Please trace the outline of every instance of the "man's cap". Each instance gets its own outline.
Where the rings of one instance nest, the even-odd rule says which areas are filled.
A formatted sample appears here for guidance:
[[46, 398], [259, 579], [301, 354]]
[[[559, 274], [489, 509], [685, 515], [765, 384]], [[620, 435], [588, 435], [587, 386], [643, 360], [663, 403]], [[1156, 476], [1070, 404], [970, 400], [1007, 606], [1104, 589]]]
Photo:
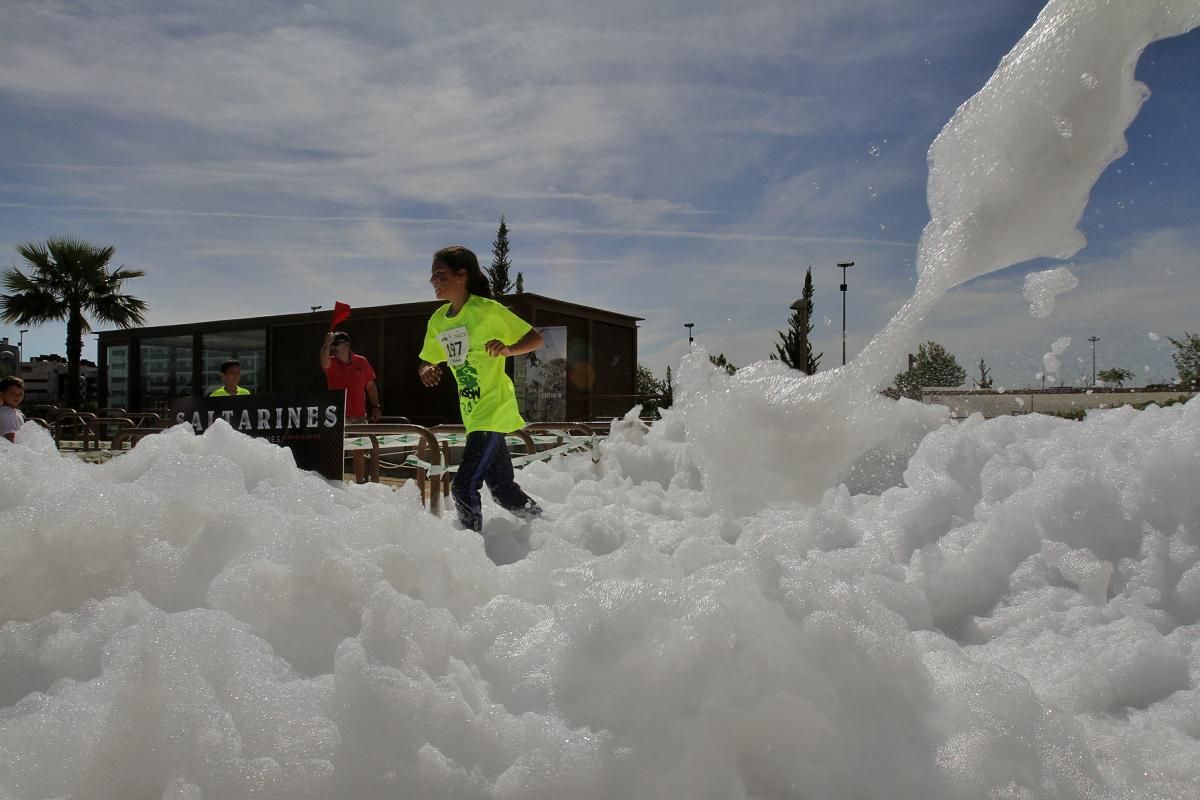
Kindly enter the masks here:
[[347, 333], [340, 331], [334, 332], [331, 341], [334, 344], [342, 342], [350, 343], [350, 337]]

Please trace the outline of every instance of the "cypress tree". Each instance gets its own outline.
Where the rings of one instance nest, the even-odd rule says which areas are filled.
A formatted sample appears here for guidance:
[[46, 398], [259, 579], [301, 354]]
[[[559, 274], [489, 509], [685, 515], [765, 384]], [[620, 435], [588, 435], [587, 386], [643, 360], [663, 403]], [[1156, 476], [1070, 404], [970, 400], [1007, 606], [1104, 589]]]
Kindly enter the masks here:
[[804, 313], [799, 309], [795, 309], [790, 317], [788, 331], [778, 331], [781, 342], [776, 344], [776, 353], [769, 356], [773, 360], [781, 360], [791, 368], [801, 370], [810, 375], [816, 373], [823, 353], [813, 355], [811, 343], [813, 301], [814, 292], [810, 265], [806, 273], [802, 297], [804, 305]]
[[491, 266], [487, 269], [488, 277], [494, 297], [507, 294], [512, 290], [513, 284], [509, 277], [511, 262], [509, 258], [508, 230], [503, 216], [502, 215], [497, 235], [492, 247], [493, 259]]

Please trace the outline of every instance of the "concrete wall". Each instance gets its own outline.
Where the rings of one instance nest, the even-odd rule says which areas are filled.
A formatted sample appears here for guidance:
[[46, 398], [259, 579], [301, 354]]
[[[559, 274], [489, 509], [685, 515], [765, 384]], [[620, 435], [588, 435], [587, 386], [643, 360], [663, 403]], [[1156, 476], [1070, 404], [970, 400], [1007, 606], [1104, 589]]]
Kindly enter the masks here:
[[1031, 413], [1067, 413], [1084, 409], [1113, 408], [1129, 404], [1137, 405], [1150, 402], [1161, 404], [1169, 400], [1186, 400], [1194, 394], [1186, 391], [1152, 391], [1141, 389], [1114, 389], [1100, 388], [1083, 391], [1027, 390], [1005, 391], [948, 389], [937, 387], [923, 388], [922, 402], [947, 406], [954, 417], [964, 418], [974, 413], [980, 413], [986, 418], [1004, 415]]

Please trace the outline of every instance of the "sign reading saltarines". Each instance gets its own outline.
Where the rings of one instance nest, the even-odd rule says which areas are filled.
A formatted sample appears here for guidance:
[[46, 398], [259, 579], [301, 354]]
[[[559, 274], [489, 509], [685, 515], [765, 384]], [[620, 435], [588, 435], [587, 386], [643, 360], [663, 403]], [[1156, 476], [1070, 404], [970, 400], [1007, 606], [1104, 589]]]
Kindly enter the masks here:
[[169, 403], [174, 424], [190, 423], [199, 435], [220, 418], [236, 430], [254, 438], [262, 438], [290, 449], [298, 467], [318, 472], [326, 478], [340, 480], [343, 474], [345, 390], [308, 390], [225, 397], [192, 397], [176, 398]]

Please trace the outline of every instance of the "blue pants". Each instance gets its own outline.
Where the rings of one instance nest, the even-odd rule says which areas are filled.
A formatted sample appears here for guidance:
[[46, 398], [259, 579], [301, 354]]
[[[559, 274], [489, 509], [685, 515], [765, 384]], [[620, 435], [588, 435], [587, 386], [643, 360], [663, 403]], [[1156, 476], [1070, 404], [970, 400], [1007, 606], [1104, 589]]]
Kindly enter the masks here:
[[511, 457], [504, 434], [487, 431], [476, 431], [468, 434], [460, 463], [451, 490], [460, 522], [467, 528], [480, 532], [482, 525], [480, 486], [485, 483], [497, 504], [510, 511], [524, 508], [534, 501], [515, 483]]

